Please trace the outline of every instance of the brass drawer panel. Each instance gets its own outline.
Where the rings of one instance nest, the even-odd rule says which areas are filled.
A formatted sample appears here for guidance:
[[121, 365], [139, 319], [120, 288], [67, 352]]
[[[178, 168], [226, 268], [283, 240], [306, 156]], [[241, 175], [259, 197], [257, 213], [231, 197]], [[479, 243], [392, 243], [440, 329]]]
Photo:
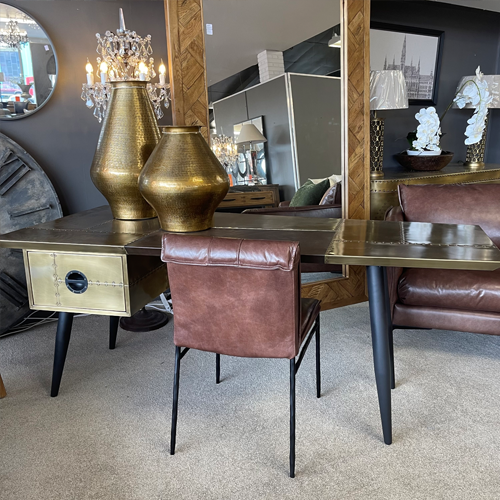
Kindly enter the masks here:
[[[30, 307], [34, 309], [57, 311], [85, 312], [97, 314], [117, 314], [130, 315], [130, 309], [128, 284], [127, 261], [125, 255], [109, 255], [34, 251], [26, 250], [25, 255], [25, 263], [30, 303]], [[67, 287], [66, 278], [73, 270], [82, 274], [87, 281], [85, 290], [73, 292]]]

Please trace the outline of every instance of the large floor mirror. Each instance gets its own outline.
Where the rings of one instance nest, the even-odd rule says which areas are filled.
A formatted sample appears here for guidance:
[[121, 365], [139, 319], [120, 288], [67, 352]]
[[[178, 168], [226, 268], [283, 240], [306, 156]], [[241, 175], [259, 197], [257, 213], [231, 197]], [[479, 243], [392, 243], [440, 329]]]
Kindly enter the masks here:
[[[284, 16], [287, 0], [267, 0], [260, 10], [254, 3], [235, 1], [228, 5], [216, 0], [203, 0], [208, 95], [211, 137], [220, 140], [227, 137], [234, 141], [236, 154], [227, 169], [235, 185], [278, 184], [281, 201], [290, 201], [298, 189], [306, 183], [321, 179], [324, 191], [336, 184], [335, 188], [340, 189], [342, 173], [341, 18], [341, 0], [313, 0], [312, 4], [297, 5]], [[302, 274], [302, 284], [311, 284], [343, 277], [341, 266], [312, 266]], [[241, 142], [240, 130], [244, 123], [253, 125], [259, 132], [251, 143]], [[252, 161], [256, 168], [252, 177]], [[242, 21], [248, 29], [242, 29]], [[341, 197], [337, 196], [337, 205]]]
[[[290, 9], [286, 0], [233, 1], [229, 3], [216, 0], [165, 0], [174, 122], [203, 125], [206, 138], [229, 137], [235, 144], [235, 162], [227, 168], [235, 185], [279, 184], [281, 201], [289, 201], [305, 182], [326, 181], [328, 186], [337, 185], [341, 194], [334, 202], [341, 204], [342, 218], [368, 218], [368, 186], [369, 166], [366, 155], [368, 140], [368, 69], [369, 3], [358, 0], [314, 0]], [[302, 275], [302, 295], [321, 299], [324, 309], [366, 300], [364, 271], [357, 267], [333, 269], [310, 269]], [[251, 125], [253, 136], [241, 141], [246, 125]], [[202, 78], [207, 93], [200, 93]], [[197, 49], [204, 44], [204, 53]]]

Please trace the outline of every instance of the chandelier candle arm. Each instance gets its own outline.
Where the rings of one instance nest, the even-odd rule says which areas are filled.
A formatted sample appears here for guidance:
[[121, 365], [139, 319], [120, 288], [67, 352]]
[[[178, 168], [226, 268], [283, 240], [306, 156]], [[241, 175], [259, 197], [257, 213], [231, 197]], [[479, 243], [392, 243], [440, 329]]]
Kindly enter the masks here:
[[147, 82], [147, 94], [153, 107], [157, 120], [164, 116], [161, 107], [163, 101], [165, 108], [169, 108], [170, 96], [170, 85], [165, 82], [166, 69], [162, 60], [159, 69], [159, 83], [151, 83], [152, 79], [156, 77], [154, 66], [154, 60], [151, 56], [153, 52], [151, 45], [151, 36], [141, 37], [137, 33], [126, 28], [123, 11], [120, 7], [119, 12], [119, 27], [116, 32], [106, 31], [104, 35], [96, 34], [97, 42], [97, 65], [101, 82], [95, 83], [92, 64], [87, 59], [87, 83], [82, 86], [82, 97], [89, 109], [94, 108], [94, 115], [101, 123], [108, 108], [108, 101], [110, 97], [110, 83], [124, 81], [138, 81]]

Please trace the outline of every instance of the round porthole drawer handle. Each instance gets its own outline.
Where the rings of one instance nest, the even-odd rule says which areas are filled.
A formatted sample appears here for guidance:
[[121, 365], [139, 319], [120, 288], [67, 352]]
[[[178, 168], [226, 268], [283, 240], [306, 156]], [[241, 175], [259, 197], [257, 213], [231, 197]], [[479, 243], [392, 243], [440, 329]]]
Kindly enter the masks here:
[[87, 290], [88, 286], [88, 281], [86, 276], [82, 272], [75, 270], [73, 270], [68, 272], [65, 278], [65, 283], [67, 288], [73, 293], [78, 294], [82, 294]]

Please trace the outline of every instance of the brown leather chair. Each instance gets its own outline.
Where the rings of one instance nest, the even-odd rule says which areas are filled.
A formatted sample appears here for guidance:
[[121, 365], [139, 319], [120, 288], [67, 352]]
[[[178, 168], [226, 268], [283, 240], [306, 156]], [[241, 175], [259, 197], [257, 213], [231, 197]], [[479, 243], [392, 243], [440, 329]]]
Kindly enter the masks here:
[[[389, 295], [394, 328], [402, 327], [419, 328], [431, 328], [500, 335], [500, 270], [492, 271], [483, 271], [388, 268]], [[423, 222], [479, 225], [495, 244], [500, 247], [500, 184], [477, 184], [473, 185], [399, 185], [400, 207], [388, 209], [385, 220], [398, 221]]]
[[[247, 214], [274, 215], [302, 217], [325, 218], [342, 218], [341, 191], [341, 184], [337, 183], [329, 189], [323, 198], [321, 204], [296, 207], [289, 207], [290, 201], [285, 201], [280, 203], [279, 207], [247, 209], [242, 213]], [[301, 269], [302, 273], [318, 273], [323, 272], [342, 273], [342, 266], [335, 264], [326, 264], [320, 262], [316, 263], [303, 263]]]
[[286, 358], [290, 360], [290, 478], [295, 476], [295, 376], [314, 333], [316, 337], [316, 369], [317, 397], [320, 397], [320, 325], [319, 320], [320, 302], [314, 299], [300, 299], [300, 253], [298, 243], [283, 241], [263, 241], [168, 234], [164, 234], [162, 244], [162, 260], [167, 262], [168, 273], [175, 314], [174, 327], [175, 361], [174, 387], [170, 454], [175, 453], [180, 361], [190, 348], [216, 353], [216, 383], [220, 382], [220, 355], [266, 358]]

